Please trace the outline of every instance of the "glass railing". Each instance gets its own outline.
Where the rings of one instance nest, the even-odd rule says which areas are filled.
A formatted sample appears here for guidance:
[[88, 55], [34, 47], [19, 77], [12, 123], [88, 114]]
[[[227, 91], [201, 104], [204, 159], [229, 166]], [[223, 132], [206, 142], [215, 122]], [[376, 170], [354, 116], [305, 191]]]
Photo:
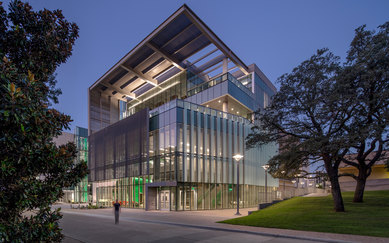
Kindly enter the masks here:
[[254, 98], [254, 94], [252, 93], [250, 89], [245, 86], [239, 81], [231, 74], [230, 73], [226, 73], [213, 79], [207, 82], [201, 84], [191, 89], [187, 92], [187, 96], [189, 97], [194, 95], [209, 88], [226, 81], [229, 81], [236, 85], [237, 87], [247, 94], [252, 98]]
[[197, 111], [201, 113], [202, 113], [227, 119], [241, 123], [246, 124], [251, 124], [251, 121], [243, 117], [225, 112], [207, 107], [199, 105], [186, 101], [178, 99], [176, 99], [164, 104], [159, 107], [154, 109], [149, 112], [150, 117], [152, 117], [158, 114], [162, 113], [175, 107], [179, 107]]

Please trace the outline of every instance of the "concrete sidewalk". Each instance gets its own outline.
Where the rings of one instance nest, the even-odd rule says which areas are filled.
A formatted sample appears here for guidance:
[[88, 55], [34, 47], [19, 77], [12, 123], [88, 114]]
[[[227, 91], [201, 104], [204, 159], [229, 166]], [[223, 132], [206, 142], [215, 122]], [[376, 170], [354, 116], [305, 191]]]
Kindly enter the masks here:
[[[216, 222], [237, 217], [235, 214], [235, 209], [200, 211], [167, 212], [165, 211], [145, 211], [138, 209], [131, 209], [123, 208], [120, 218], [122, 222], [134, 223], [136, 222], [151, 225], [161, 225], [183, 228], [195, 230], [205, 230], [226, 232], [233, 233], [241, 233], [288, 240], [287, 239], [300, 241], [319, 242], [389, 242], [389, 238], [385, 238], [339, 234], [303, 231], [280, 229], [245, 226], [233, 225], [217, 223]], [[76, 215], [88, 217], [93, 217], [97, 220], [101, 219], [108, 220], [113, 220], [113, 216], [112, 209], [80, 210], [63, 209], [64, 217], [72, 215]], [[249, 211], [255, 210], [255, 208], [248, 208], [240, 210], [242, 215], [247, 215]]]
[[330, 193], [312, 193], [308, 194], [303, 196], [304, 197], [322, 197], [330, 195]]

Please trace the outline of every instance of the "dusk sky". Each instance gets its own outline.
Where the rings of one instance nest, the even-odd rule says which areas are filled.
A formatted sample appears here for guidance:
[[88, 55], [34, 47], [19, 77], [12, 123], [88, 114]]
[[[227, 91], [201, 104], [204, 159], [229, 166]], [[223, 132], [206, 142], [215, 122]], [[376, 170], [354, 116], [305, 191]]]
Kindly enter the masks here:
[[[76, 23], [80, 29], [80, 36], [74, 47], [73, 54], [66, 63], [60, 66], [57, 70], [58, 87], [62, 89], [63, 94], [59, 97], [59, 104], [55, 105], [58, 110], [70, 115], [74, 121], [71, 126], [72, 131], [76, 125], [87, 128], [88, 124], [87, 104], [87, 89], [110, 68], [183, 4], [185, 3], [248, 65], [255, 63], [278, 88], [276, 81], [279, 76], [290, 71], [301, 62], [315, 53], [316, 49], [327, 47], [336, 55], [340, 56], [344, 59], [350, 42], [354, 35], [354, 29], [361, 25], [366, 24], [368, 29], [373, 29], [389, 20], [389, 1], [359, 1], [355, 0], [343, 1], [315, 1], [311, 0], [303, 1], [246, 1], [242, 0], [226, 1], [195, 0], [191, 1], [145, 1], [113, 0], [109, 1], [87, 0], [31, 0], [30, 3], [34, 10], [46, 8], [51, 10], [56, 9], [62, 9], [64, 15], [67, 19]], [[8, 5], [8, 1], [4, 1], [2, 5]]]

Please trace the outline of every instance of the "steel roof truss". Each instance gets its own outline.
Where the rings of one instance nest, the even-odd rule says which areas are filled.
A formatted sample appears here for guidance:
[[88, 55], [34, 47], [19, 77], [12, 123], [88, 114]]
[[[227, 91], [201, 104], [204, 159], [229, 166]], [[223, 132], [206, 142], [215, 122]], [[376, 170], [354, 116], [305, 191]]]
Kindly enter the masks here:
[[181, 66], [179, 61], [175, 58], [164, 51], [158, 48], [157, 46], [150, 42], [146, 43], [146, 45], [152, 49], [174, 65], [175, 66], [181, 70], [185, 70], [185, 68]]
[[152, 78], [147, 76], [147, 75], [142, 74], [142, 73], [135, 70], [131, 68], [129, 68], [123, 65], [119, 65], [123, 68], [130, 72], [131, 72], [137, 76], [141, 79], [148, 83], [152, 84], [154, 86], [158, 86], [158, 81]]

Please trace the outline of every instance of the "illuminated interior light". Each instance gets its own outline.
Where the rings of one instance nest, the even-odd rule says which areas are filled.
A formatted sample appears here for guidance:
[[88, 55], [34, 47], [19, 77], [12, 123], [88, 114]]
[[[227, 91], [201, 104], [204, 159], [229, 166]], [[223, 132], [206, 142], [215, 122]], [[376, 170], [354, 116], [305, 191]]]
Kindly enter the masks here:
[[[141, 101], [138, 101], [138, 103], [133, 105], [128, 109], [130, 109], [142, 103], [159, 94], [167, 89], [168, 89], [180, 83], [180, 81], [176, 81], [178, 82], [175, 82], [166, 87], [161, 89], [157, 92], [146, 98]], [[152, 90], [147, 91], [147, 92], [143, 94], [138, 97], [139, 98], [144, 95], [150, 91]]]
[[218, 103], [221, 103], [221, 100], [218, 100]]

